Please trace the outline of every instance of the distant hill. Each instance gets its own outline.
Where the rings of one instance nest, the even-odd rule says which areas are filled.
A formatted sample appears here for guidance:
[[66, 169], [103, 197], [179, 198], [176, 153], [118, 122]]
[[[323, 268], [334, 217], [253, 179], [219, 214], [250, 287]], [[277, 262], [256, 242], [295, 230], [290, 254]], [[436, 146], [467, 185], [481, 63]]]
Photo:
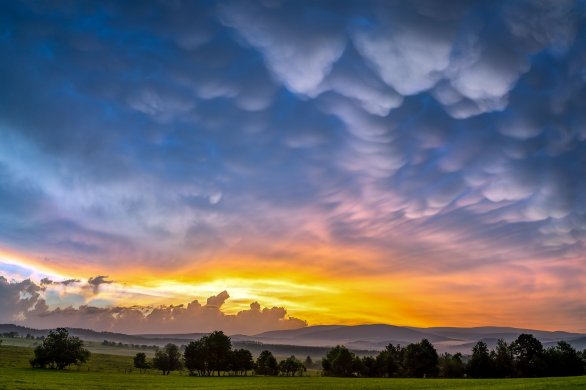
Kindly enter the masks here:
[[487, 326], [485, 327], [474, 327], [470, 328], [450, 327], [413, 328], [427, 334], [439, 335], [452, 338], [463, 339], [477, 338], [479, 337], [488, 338], [492, 337], [497, 338], [501, 338], [507, 341], [511, 341], [517, 338], [520, 333], [530, 333], [542, 341], [553, 341], [584, 336], [584, 334], [559, 331], [545, 331], [529, 329], [506, 327], [495, 327]]
[[[580, 351], [582, 351], [586, 350], [586, 336], [581, 336], [583, 337], [576, 338], [569, 341], [572, 346], [576, 349]], [[558, 342], [548, 342], [544, 343], [545, 348], [546, 347], [553, 346]]]
[[[131, 344], [164, 345], [165, 343], [172, 342], [180, 344], [185, 342], [185, 339], [171, 335], [166, 335], [159, 338], [149, 338], [137, 335], [133, 335], [111, 332], [100, 332], [88, 329], [76, 328], [70, 328], [66, 327], [71, 334], [83, 340], [100, 342], [106, 340]], [[0, 324], [0, 333], [16, 332], [23, 336], [30, 334], [36, 337], [40, 336], [44, 336], [48, 334], [51, 329], [36, 329], [10, 324]]]
[[[176, 339], [192, 340], [201, 338], [203, 336], [207, 334], [205, 333], [184, 333], [182, 334], [173, 334], [172, 337]], [[132, 335], [135, 336], [147, 339], [160, 339], [169, 338], [170, 334], [136, 334]]]
[[[152, 345], [163, 346], [168, 343], [174, 343], [178, 345], [184, 345], [205, 335], [206, 333], [172, 334], [156, 334], [132, 335], [110, 332], [99, 332], [87, 329], [73, 328], [67, 328], [71, 335], [81, 338], [86, 341], [101, 342], [105, 340], [119, 342], [125, 344]], [[258, 356], [263, 350], [270, 350], [276, 357], [283, 358], [294, 355], [300, 358], [304, 358], [310, 355], [315, 361], [320, 359], [329, 351], [329, 346], [293, 345], [281, 344], [267, 344], [254, 339], [254, 337], [243, 335], [231, 335], [234, 348], [244, 348], [250, 350], [254, 356]], [[11, 324], [0, 324], [0, 334], [5, 333], [16, 332], [21, 338], [29, 334], [36, 337], [47, 335], [51, 329], [37, 329]], [[360, 356], [377, 354], [375, 350], [365, 350], [357, 348], [351, 349]], [[117, 350], [113, 347], [107, 353], [117, 354]], [[127, 354], [125, 349], [120, 349], [120, 354]]]
[[418, 330], [405, 327], [381, 324], [376, 324], [372, 325], [342, 326], [314, 326], [296, 330], [272, 331], [255, 335], [255, 337], [263, 340], [282, 341], [289, 343], [292, 341], [298, 342], [302, 341], [306, 344], [326, 345], [341, 344], [352, 342], [360, 342], [364, 344], [370, 343], [373, 345], [377, 345], [381, 342], [385, 343], [406, 344], [413, 342], [417, 342], [424, 338], [428, 338], [431, 342], [450, 341], [454, 340], [449, 337], [428, 333], [424, 333]]
[[405, 345], [426, 338], [433, 343], [440, 352], [456, 352], [469, 353], [476, 342], [481, 340], [486, 342], [491, 348], [495, 346], [498, 339], [503, 339], [509, 343], [523, 333], [529, 333], [540, 339], [545, 346], [554, 345], [559, 341], [563, 340], [568, 342], [578, 349], [583, 350], [586, 346], [586, 335], [581, 333], [575, 333], [559, 331], [547, 331], [507, 327], [475, 327], [471, 328], [451, 327], [435, 327], [427, 328], [405, 327], [381, 324], [373, 325], [341, 326], [337, 325], [313, 326], [300, 329], [263, 332], [252, 337], [258, 340], [273, 343], [281, 343], [303, 345], [318, 345], [322, 346], [340, 344], [344, 344], [352, 348], [372, 350], [380, 350], [390, 343]]
[[[540, 339], [545, 346], [551, 346], [561, 340], [567, 341], [577, 349], [582, 350], [586, 348], [586, 334], [557, 331], [547, 331], [506, 327], [476, 327], [472, 328], [444, 327], [421, 328], [396, 326], [383, 324], [349, 326], [341, 325], [327, 325], [311, 326], [298, 329], [271, 331], [253, 335], [231, 335], [233, 343], [237, 348], [246, 348], [257, 354], [265, 348], [281, 356], [290, 355], [320, 357], [324, 355], [328, 348], [342, 343], [361, 355], [368, 355], [383, 348], [390, 343], [405, 345], [426, 338], [433, 343], [439, 352], [461, 352], [467, 355], [478, 340], [485, 341], [492, 349], [499, 338], [509, 342], [515, 339], [522, 333], [529, 333]], [[70, 333], [84, 340], [101, 342], [105, 340], [131, 344], [162, 346], [170, 342], [181, 345], [202, 337], [206, 333], [164, 334], [140, 334], [132, 335], [110, 332], [99, 332], [87, 329], [69, 328]], [[49, 330], [39, 330], [11, 324], [0, 324], [0, 333], [16, 332], [23, 336], [28, 333], [34, 336], [42, 336], [47, 334]]]

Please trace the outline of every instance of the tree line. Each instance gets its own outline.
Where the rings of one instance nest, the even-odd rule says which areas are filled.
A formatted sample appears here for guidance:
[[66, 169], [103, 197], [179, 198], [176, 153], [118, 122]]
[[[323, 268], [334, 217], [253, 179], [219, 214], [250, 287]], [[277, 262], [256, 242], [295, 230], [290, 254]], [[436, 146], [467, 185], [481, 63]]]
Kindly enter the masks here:
[[121, 348], [136, 349], [158, 349], [157, 345], [137, 344], [117, 342], [115, 341], [103, 340], [101, 344], [101, 345], [105, 346]]
[[166, 376], [172, 371], [187, 369], [190, 376], [219, 376], [223, 373], [239, 376], [244, 376], [251, 372], [260, 375], [279, 375], [288, 376], [301, 375], [306, 369], [303, 363], [293, 356], [278, 362], [270, 351], [262, 351], [255, 363], [251, 351], [244, 349], [232, 349], [231, 339], [221, 331], [215, 331], [210, 334], [189, 343], [181, 354], [178, 346], [171, 343], [156, 352], [154, 358], [149, 362], [144, 353], [137, 353], [134, 358], [134, 366], [140, 370], [153, 368], [161, 371]]
[[[563, 340], [552, 347], [544, 348], [541, 342], [531, 334], [522, 334], [510, 344], [500, 339], [492, 351], [485, 342], [480, 341], [474, 345], [471, 356], [445, 353], [440, 356], [432, 344], [426, 339], [404, 346], [390, 344], [376, 356], [359, 357], [344, 346], [337, 346], [329, 351], [321, 362], [323, 375], [345, 377], [399, 377], [430, 378], [434, 377], [453, 378], [467, 377], [478, 378], [535, 377], [550, 376], [577, 376], [586, 373], [586, 350], [579, 352]], [[240, 376], [253, 372], [258, 375], [274, 375], [291, 376], [302, 375], [313, 363], [309, 355], [304, 363], [292, 356], [278, 362], [269, 350], [262, 351], [255, 362], [250, 351], [245, 349], [232, 349], [231, 339], [221, 331], [216, 331], [188, 344], [183, 351], [176, 345], [171, 343], [156, 351], [154, 356], [150, 361], [144, 352], [137, 353], [134, 358], [134, 367], [140, 370], [155, 369], [166, 375], [173, 371], [185, 369], [193, 376], [219, 376], [223, 373]], [[30, 360], [31, 367], [63, 369], [72, 364], [78, 365], [86, 362], [91, 353], [83, 347], [83, 341], [71, 335], [63, 327], [51, 331], [34, 350], [34, 358]]]
[[13, 331], [9, 332], [0, 333], [0, 337], [7, 338], [23, 338], [29, 340], [41, 340], [45, 337], [43, 336], [35, 336], [29, 333], [26, 334], [26, 336], [20, 336], [19, 332], [17, 332]]
[[390, 344], [376, 356], [365, 356], [361, 358], [343, 346], [337, 346], [329, 351], [322, 361], [323, 375], [347, 377], [357, 376], [364, 377], [408, 377], [419, 378], [432, 377], [455, 378], [467, 377], [478, 378], [542, 377], [549, 376], [578, 376], [586, 373], [586, 350], [580, 353], [565, 341], [559, 341], [555, 347], [544, 348], [541, 342], [531, 334], [521, 334], [516, 340], [509, 344], [502, 340], [498, 340], [495, 350], [490, 350], [485, 342], [479, 341], [473, 348], [471, 356], [465, 357], [459, 353], [453, 354], [445, 353], [440, 356], [432, 344], [425, 339], [418, 343], [411, 343], [405, 347]]
[[[177, 345], [170, 343], [161, 349], [157, 349], [153, 358], [149, 361], [144, 351], [137, 353], [133, 359], [134, 367], [141, 371], [149, 369], [159, 370], [165, 375], [169, 375], [173, 371], [187, 369], [190, 375], [209, 376], [227, 373], [234, 375], [246, 375], [253, 370], [256, 374], [265, 375], [281, 375], [288, 376], [301, 375], [306, 369], [304, 364], [293, 356], [278, 362], [270, 351], [263, 351], [255, 362], [251, 352], [245, 349], [232, 349], [231, 339], [221, 331], [216, 331], [188, 344], [182, 353]], [[29, 362], [33, 368], [53, 368], [61, 370], [73, 364], [78, 365], [85, 363], [90, 358], [90, 352], [83, 347], [85, 343], [77, 337], [70, 335], [66, 328], [58, 328], [51, 331], [34, 350], [34, 356]], [[305, 360], [312, 364], [310, 356]], [[102, 345], [110, 345], [105, 340]]]

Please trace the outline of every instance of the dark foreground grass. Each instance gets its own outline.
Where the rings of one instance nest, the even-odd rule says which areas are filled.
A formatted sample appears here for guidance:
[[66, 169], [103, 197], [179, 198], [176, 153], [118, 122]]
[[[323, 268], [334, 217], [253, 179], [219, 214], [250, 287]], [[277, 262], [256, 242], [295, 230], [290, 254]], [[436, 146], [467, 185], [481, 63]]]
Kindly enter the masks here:
[[305, 389], [312, 390], [345, 389], [356, 390], [401, 389], [416, 390], [439, 389], [497, 389], [579, 389], [586, 390], [586, 377], [482, 380], [476, 379], [447, 380], [441, 379], [337, 378], [315, 377], [213, 377], [209, 378], [189, 377], [183, 373], [174, 373], [166, 377], [155, 372], [139, 374], [136, 370], [129, 372], [132, 358], [121, 356], [93, 354], [89, 362], [79, 368], [75, 367], [64, 371], [32, 369], [28, 367], [28, 360], [32, 355], [32, 350], [28, 348], [5, 346], [0, 346], [0, 389], [45, 389], [49, 390], [76, 389], [228, 389], [245, 390], [249, 389], [294, 390]]

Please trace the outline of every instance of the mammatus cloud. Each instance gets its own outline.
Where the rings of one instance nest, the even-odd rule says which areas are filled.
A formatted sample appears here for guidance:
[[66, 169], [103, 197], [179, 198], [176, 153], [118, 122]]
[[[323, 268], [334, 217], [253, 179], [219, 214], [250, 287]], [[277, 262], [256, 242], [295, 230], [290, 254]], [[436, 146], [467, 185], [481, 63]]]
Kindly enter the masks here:
[[345, 45], [345, 38], [343, 34], [343, 28], [335, 14], [323, 13], [319, 15], [320, 10], [304, 5], [300, 7], [291, 2], [275, 7], [263, 6], [260, 2], [232, 2], [220, 7], [222, 20], [226, 25], [236, 28], [249, 43], [261, 52], [270, 70], [293, 92], [311, 95], [315, 94], [326, 75], [330, 73], [333, 65], [341, 56]]
[[130, 333], [161, 332], [175, 333], [198, 332], [208, 332], [214, 330], [223, 330], [229, 333], [253, 334], [276, 329], [292, 329], [307, 326], [306, 322], [300, 319], [288, 316], [285, 307], [262, 308], [258, 302], [250, 303], [250, 309], [240, 311], [235, 314], [227, 314], [222, 311], [223, 305], [230, 295], [225, 291], [209, 298], [204, 306], [195, 299], [186, 305], [166, 305], [154, 307], [141, 306], [123, 307], [119, 306], [99, 307], [86, 304], [77, 307], [69, 306], [50, 310], [43, 296], [46, 292], [47, 286], [56, 282], [38, 285], [28, 279], [21, 282], [11, 282], [0, 276], [0, 323], [17, 323], [32, 327], [47, 328], [63, 326], [87, 328], [103, 331], [110, 331]]
[[[586, 271], [586, 145], [585, 8], [579, 1], [453, 1], [381, 2], [229, 1], [138, 5], [104, 1], [91, 7], [5, 2], [0, 7], [0, 168], [0, 245], [61, 270], [74, 268], [120, 280], [140, 269], [145, 273], [178, 275], [221, 268], [215, 275], [235, 269], [256, 277], [255, 269], [275, 273], [274, 278], [306, 270], [332, 278], [408, 275], [413, 281], [432, 275], [464, 276], [480, 291], [479, 274], [501, 279], [503, 268], [540, 269], [536, 279], [555, 280], [553, 265], [570, 273]], [[88, 294], [107, 288], [104, 277], [86, 289]], [[566, 296], [582, 293], [583, 285], [575, 282]], [[568, 312], [568, 327], [578, 322], [558, 297]], [[544, 297], [535, 297], [535, 307], [546, 306]], [[444, 299], [461, 302], [457, 292]], [[516, 291], [522, 296], [526, 283], [520, 283]], [[211, 300], [219, 308], [225, 297]]]

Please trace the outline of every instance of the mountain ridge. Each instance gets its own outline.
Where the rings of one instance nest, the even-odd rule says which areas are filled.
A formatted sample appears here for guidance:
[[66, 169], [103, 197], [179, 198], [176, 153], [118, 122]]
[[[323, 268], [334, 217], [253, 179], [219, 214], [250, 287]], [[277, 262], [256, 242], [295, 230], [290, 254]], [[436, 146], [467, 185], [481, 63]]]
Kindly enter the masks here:
[[[331, 347], [341, 343], [354, 349], [367, 350], [380, 350], [389, 344], [407, 344], [417, 342], [425, 338], [434, 344], [439, 352], [457, 352], [468, 353], [477, 341], [484, 340], [492, 345], [498, 338], [510, 342], [517, 338], [520, 333], [531, 333], [547, 346], [552, 345], [561, 340], [566, 341], [580, 349], [586, 346], [586, 334], [561, 331], [546, 331], [522, 328], [490, 326], [480, 327], [432, 327], [424, 328], [400, 326], [385, 324], [365, 324], [361, 325], [319, 325], [287, 330], [274, 330], [251, 335], [237, 334], [230, 335], [234, 343], [254, 343], [272, 345], [308, 347]], [[89, 341], [101, 341], [106, 340], [127, 343], [155, 345], [163, 345], [169, 342], [184, 344], [191, 340], [197, 339], [208, 333], [201, 332], [170, 334], [165, 333], [155, 334], [130, 334], [75, 328], [68, 328], [71, 334]], [[0, 324], [0, 333], [17, 332], [22, 335], [29, 333], [34, 336], [47, 335], [49, 329], [36, 329], [13, 324]]]

